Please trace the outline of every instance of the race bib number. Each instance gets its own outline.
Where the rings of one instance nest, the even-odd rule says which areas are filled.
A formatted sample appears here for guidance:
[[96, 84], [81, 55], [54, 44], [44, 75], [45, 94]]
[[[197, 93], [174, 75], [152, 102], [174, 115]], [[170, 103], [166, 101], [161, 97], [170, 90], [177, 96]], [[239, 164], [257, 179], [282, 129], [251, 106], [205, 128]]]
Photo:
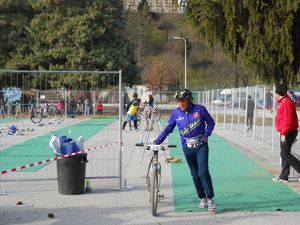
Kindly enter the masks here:
[[197, 148], [199, 148], [201, 146], [201, 142], [199, 138], [190, 138], [186, 139], [187, 143], [187, 147], [192, 149]]

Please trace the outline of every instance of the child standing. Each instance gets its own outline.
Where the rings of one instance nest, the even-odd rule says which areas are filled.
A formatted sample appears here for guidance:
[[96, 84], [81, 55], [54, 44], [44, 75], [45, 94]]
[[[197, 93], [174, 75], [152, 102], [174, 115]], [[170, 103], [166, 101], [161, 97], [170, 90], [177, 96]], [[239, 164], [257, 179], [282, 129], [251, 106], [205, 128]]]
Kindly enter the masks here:
[[101, 115], [102, 115], [103, 111], [103, 105], [101, 101], [98, 101], [97, 108], [98, 114]]

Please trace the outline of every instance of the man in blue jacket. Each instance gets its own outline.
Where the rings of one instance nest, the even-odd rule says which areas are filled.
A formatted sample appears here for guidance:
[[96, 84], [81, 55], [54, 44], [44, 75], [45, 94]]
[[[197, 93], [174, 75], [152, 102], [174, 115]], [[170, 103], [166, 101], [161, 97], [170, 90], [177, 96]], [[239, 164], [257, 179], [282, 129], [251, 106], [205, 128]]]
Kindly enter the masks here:
[[181, 136], [181, 142], [183, 151], [191, 172], [199, 200], [200, 198], [199, 208], [203, 208], [208, 207], [208, 211], [212, 212], [216, 211], [216, 205], [213, 198], [214, 196], [214, 191], [208, 165], [208, 155], [209, 150], [208, 145], [208, 138], [211, 134], [214, 128], [215, 124], [213, 119], [204, 106], [195, 104], [192, 103], [192, 92], [186, 89], [184, 89], [177, 92], [174, 97], [178, 102], [179, 107], [172, 111], [167, 126], [153, 143], [158, 145], [162, 143], [177, 125]]

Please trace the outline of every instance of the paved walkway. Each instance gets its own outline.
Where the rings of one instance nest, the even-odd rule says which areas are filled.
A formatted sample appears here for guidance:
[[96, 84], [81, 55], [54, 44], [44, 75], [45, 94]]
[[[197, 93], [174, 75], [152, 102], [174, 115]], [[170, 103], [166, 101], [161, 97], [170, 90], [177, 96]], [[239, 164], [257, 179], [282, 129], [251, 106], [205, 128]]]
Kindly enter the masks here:
[[[123, 176], [127, 184], [128, 190], [118, 190], [119, 184], [119, 179], [109, 179], [91, 180], [92, 192], [79, 195], [60, 195], [58, 192], [56, 176], [56, 166], [53, 162], [46, 167], [34, 173], [11, 173], [8, 178], [3, 176], [0, 188], [1, 193], [8, 193], [0, 197], [0, 224], [20, 224], [43, 225], [49, 224], [58, 225], [78, 225], [83, 224], [94, 225], [144, 224], [170, 224], [174, 225], [205, 224], [221, 224], [248, 225], [252, 224], [275, 225], [295, 225], [300, 223], [300, 212], [233, 212], [229, 211], [214, 214], [206, 212], [175, 212], [173, 205], [171, 166], [163, 163], [162, 193], [166, 196], [159, 205], [158, 216], [152, 217], [148, 200], [149, 196], [144, 185], [144, 178], [149, 157], [149, 152], [145, 152], [142, 163], [142, 150], [133, 145], [141, 140], [141, 132], [128, 131], [123, 133], [124, 146], [123, 157]], [[216, 127], [215, 133], [228, 140], [248, 156], [264, 167], [274, 175], [278, 175], [280, 169], [278, 151], [272, 151], [269, 147], [253, 141], [249, 138]], [[96, 146], [100, 140], [107, 138], [100, 132], [86, 143], [87, 148]], [[286, 184], [299, 192], [300, 184], [296, 182]], [[48, 213], [52, 213], [55, 218], [48, 218]], [[22, 205], [16, 206], [17, 201], [23, 201]], [[109, 133], [117, 138], [117, 134]], [[162, 161], [164, 155], [159, 155]], [[130, 189], [131, 185], [135, 188]]]

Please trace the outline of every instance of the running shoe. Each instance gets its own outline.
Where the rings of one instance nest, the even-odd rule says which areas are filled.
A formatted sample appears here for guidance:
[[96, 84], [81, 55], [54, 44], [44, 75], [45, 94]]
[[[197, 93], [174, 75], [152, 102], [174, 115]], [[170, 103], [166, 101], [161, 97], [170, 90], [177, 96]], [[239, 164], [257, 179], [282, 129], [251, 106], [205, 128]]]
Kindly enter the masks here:
[[272, 181], [275, 182], [281, 182], [285, 183], [289, 181], [287, 180], [286, 180], [279, 178], [273, 178]]
[[215, 201], [212, 199], [208, 199], [207, 203], [208, 207], [208, 211], [211, 212], [215, 212], [217, 209]]
[[206, 198], [202, 198], [201, 200], [200, 198], [199, 208], [205, 208], [206, 207], [207, 199]]

